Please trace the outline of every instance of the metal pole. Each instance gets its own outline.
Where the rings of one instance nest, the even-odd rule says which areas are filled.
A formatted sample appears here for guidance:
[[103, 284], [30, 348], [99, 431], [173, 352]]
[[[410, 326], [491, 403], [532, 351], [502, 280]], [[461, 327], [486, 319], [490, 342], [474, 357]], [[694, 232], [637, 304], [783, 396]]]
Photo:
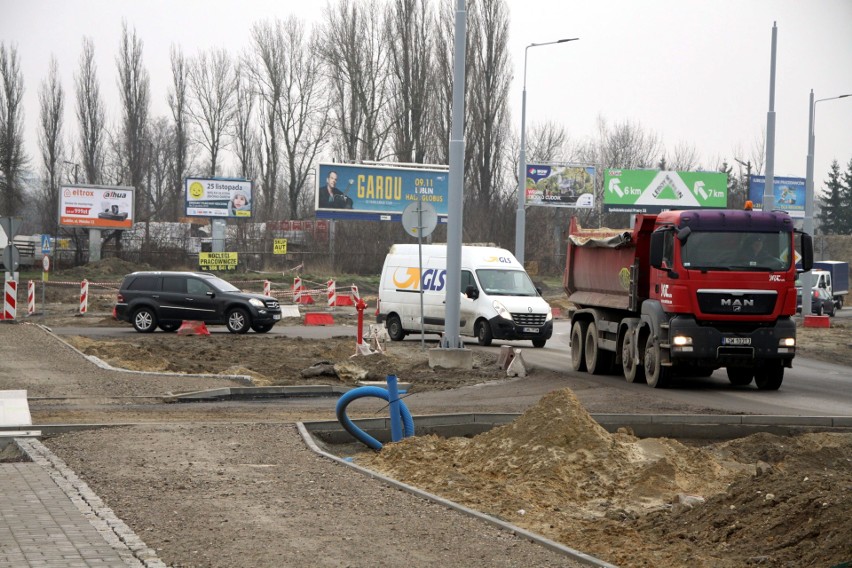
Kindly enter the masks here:
[[525, 119], [526, 109], [526, 76], [528, 51], [530, 47], [550, 45], [575, 41], [580, 38], [569, 38], [543, 43], [533, 43], [525, 47], [523, 82], [521, 123], [519, 158], [518, 201], [516, 216], [515, 257], [523, 266], [525, 258], [524, 250], [525, 246], [525, 203], [526, 181], [526, 170], [527, 166], [526, 157]]
[[418, 287], [420, 298], [421, 340], [421, 349], [425, 349], [424, 305], [423, 275], [422, 250], [422, 233], [423, 229], [422, 212], [422, 195], [418, 195], [418, 229], [417, 227], [418, 243], [419, 271], [419, 280]]
[[766, 171], [763, 204], [762, 211], [771, 211], [775, 208], [774, 193], [774, 172], [775, 150], [775, 85], [776, 63], [777, 39], [777, 25], [773, 21], [771, 51], [770, 84], [769, 109], [767, 116], [767, 127], [766, 131], [767, 135], [766, 146]]
[[[813, 219], [815, 194], [814, 193], [814, 164], [815, 142], [815, 105], [820, 102], [845, 98], [852, 96], [852, 94], [846, 94], [834, 97], [815, 100], [812, 88], [809, 97], [808, 152], [806, 166], [806, 188], [805, 215], [803, 221], [803, 231], [813, 235], [814, 226]], [[813, 290], [813, 277], [809, 270], [801, 275], [802, 292], [802, 316], [812, 314]], [[806, 311], [805, 291], [809, 291], [807, 303], [811, 308]]]
[[445, 332], [441, 342], [441, 347], [451, 349], [463, 348], [460, 336], [460, 305], [462, 224], [463, 216], [464, 144], [464, 99], [466, 44], [466, 0], [457, 0], [456, 4], [454, 38], [454, 59], [451, 132], [449, 148], [450, 157], [448, 213], [447, 276], [445, 302], [446, 307]]

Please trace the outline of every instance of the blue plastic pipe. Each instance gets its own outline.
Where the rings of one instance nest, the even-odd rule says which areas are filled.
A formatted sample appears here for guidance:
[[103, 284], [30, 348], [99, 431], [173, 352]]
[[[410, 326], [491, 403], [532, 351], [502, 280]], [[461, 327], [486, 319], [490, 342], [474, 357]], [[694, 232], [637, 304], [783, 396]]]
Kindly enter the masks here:
[[[346, 431], [373, 450], [381, 450], [383, 444], [365, 432], [353, 423], [346, 413], [346, 409], [349, 403], [359, 398], [368, 397], [376, 397], [393, 403], [388, 390], [380, 387], [366, 386], [351, 390], [341, 396], [336, 406], [336, 417]], [[414, 423], [411, 415], [405, 403], [397, 397], [398, 409], [397, 416], [402, 418], [403, 437], [409, 437], [414, 435]]]
[[391, 433], [391, 438], [393, 442], [398, 442], [402, 440], [403, 436], [400, 412], [400, 403], [398, 389], [398, 383], [396, 375], [387, 375], [387, 389], [389, 397]]

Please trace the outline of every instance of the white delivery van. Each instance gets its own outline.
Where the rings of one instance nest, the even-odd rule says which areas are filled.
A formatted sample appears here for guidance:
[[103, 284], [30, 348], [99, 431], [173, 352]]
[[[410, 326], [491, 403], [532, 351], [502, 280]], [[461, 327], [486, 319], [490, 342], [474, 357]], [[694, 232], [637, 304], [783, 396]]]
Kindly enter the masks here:
[[[523, 267], [508, 250], [485, 246], [462, 246], [461, 257], [460, 335], [478, 338], [478, 344], [488, 346], [493, 339], [510, 340], [531, 340], [535, 347], [544, 347], [547, 340], [553, 335], [552, 309], [541, 296]], [[441, 334], [444, 330], [447, 260], [446, 245], [422, 245], [422, 274], [416, 244], [398, 244], [392, 246], [384, 262], [379, 289], [378, 323], [385, 323], [391, 340], [400, 341], [409, 333], [419, 333], [421, 329], [421, 317], [420, 294], [422, 285], [423, 303], [423, 331]]]

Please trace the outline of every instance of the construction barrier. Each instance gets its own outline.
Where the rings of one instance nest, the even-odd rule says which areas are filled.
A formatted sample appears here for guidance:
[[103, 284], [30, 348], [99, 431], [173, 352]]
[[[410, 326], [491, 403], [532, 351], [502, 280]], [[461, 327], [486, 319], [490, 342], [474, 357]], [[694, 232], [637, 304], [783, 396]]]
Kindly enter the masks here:
[[333, 325], [334, 321], [332, 315], [327, 313], [317, 313], [306, 313], [304, 319], [304, 325]]
[[15, 280], [14, 280], [6, 280], [5, 285], [4, 302], [3, 319], [8, 320], [15, 320], [16, 316], [17, 283]]
[[263, 295], [268, 296], [270, 296], [271, 288], [271, 284], [269, 280], [265, 280], [264, 283], [263, 291]]
[[177, 331], [177, 335], [210, 335], [205, 323], [201, 321], [187, 320], [189, 321], [183, 321], [180, 327]]
[[333, 307], [337, 305], [336, 285], [334, 280], [328, 280], [326, 284], [327, 288], [327, 306]]
[[84, 279], [80, 284], [80, 306], [79, 313], [82, 315], [87, 313], [88, 303], [88, 292], [89, 282]]
[[32, 316], [35, 312], [35, 286], [34, 282], [30, 279], [27, 286], [28, 293], [27, 294], [27, 315]]

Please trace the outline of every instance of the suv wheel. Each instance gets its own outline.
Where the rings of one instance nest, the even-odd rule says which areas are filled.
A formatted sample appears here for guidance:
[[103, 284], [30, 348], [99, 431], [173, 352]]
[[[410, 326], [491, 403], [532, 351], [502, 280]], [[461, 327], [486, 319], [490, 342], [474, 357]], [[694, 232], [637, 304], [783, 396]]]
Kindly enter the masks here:
[[246, 311], [240, 308], [235, 308], [228, 311], [227, 315], [226, 326], [231, 333], [240, 334], [247, 333], [250, 327], [250, 316]]
[[147, 307], [143, 307], [135, 311], [132, 321], [133, 325], [137, 332], [144, 333], [151, 333], [157, 328], [157, 319], [156, 315], [152, 309]]

